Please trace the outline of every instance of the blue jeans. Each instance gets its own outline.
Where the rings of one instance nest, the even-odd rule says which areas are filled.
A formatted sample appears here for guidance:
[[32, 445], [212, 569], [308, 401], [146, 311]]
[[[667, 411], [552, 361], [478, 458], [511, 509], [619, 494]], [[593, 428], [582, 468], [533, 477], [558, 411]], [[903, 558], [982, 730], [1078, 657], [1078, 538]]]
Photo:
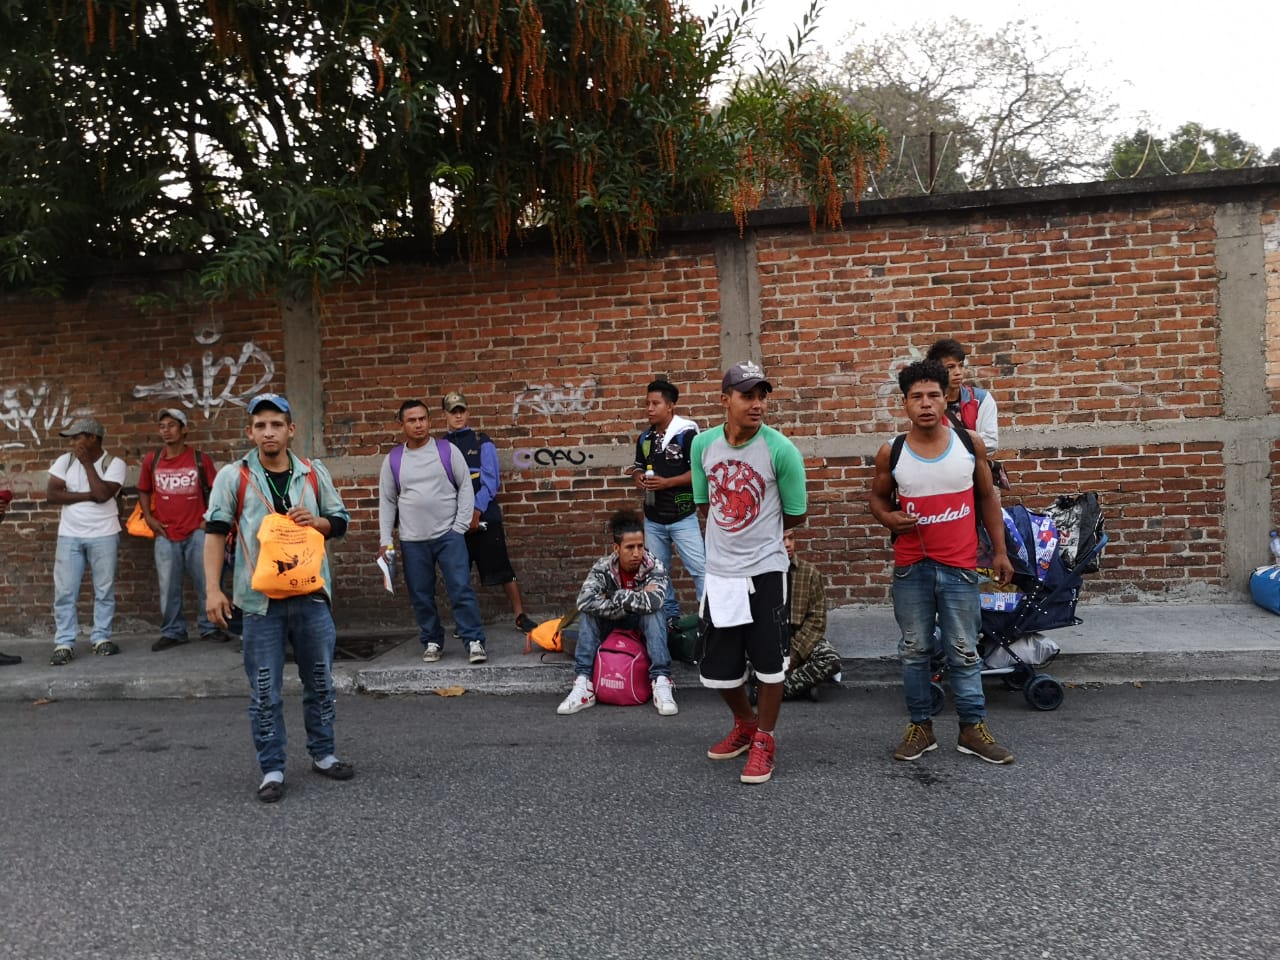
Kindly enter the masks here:
[[304, 691], [303, 706], [308, 754], [317, 761], [335, 752], [334, 734], [335, 698], [331, 672], [336, 633], [328, 602], [322, 592], [305, 596], [270, 600], [267, 614], [244, 614], [243, 639], [244, 669], [250, 685], [251, 699], [249, 710], [251, 732], [261, 772], [284, 771], [286, 734], [283, 711], [282, 690], [286, 642], [291, 645]]
[[[705, 566], [705, 547], [697, 515], [695, 513], [673, 523], [665, 524], [644, 519], [645, 546], [663, 565], [670, 577], [673, 543], [686, 570], [694, 581], [696, 598], [700, 602], [704, 588]], [[668, 586], [664, 607], [664, 616], [668, 619], [680, 617], [680, 609], [672, 579]]]
[[55, 646], [74, 647], [79, 629], [77, 602], [86, 566], [90, 568], [94, 597], [91, 643], [95, 645], [111, 638], [115, 603], [114, 584], [117, 566], [119, 533], [103, 537], [83, 538], [58, 536], [56, 546], [54, 568], [54, 596]]
[[434, 541], [401, 541], [403, 574], [416, 620], [420, 630], [420, 641], [424, 646], [429, 643], [443, 644], [444, 632], [436, 607], [436, 566], [438, 562], [450, 601], [457, 631], [465, 646], [473, 641], [486, 642], [478, 603], [471, 581], [471, 561], [464, 535], [451, 531]]
[[182, 640], [187, 636], [183, 598], [184, 575], [191, 577], [197, 604], [197, 625], [201, 636], [219, 629], [207, 618], [205, 607], [205, 577], [203, 563], [205, 531], [197, 529], [185, 540], [175, 541], [159, 535], [155, 538], [154, 555], [157, 572], [162, 620], [161, 637]]
[[670, 677], [670, 657], [668, 648], [666, 620], [662, 613], [643, 615], [634, 614], [618, 620], [606, 620], [583, 612], [577, 621], [578, 637], [575, 655], [575, 674], [591, 678], [597, 652], [601, 644], [614, 629], [633, 629], [643, 634], [650, 663], [649, 676], [651, 680], [659, 676]]
[[985, 718], [985, 701], [981, 680], [981, 661], [976, 646], [981, 624], [979, 577], [976, 571], [950, 567], [927, 559], [905, 567], [895, 567], [892, 592], [895, 617], [902, 632], [898, 651], [902, 660], [905, 696], [911, 722], [927, 722], [932, 716], [931, 695], [932, 659], [935, 648], [935, 630], [939, 631], [941, 647], [949, 662], [949, 680], [960, 723], [975, 723]]

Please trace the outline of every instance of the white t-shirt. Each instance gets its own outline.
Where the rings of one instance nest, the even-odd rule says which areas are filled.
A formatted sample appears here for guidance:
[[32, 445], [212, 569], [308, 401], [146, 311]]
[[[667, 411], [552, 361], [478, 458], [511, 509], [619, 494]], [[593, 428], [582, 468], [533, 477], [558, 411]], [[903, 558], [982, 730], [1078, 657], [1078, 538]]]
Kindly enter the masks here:
[[[89, 501], [63, 505], [58, 533], [61, 537], [94, 538], [118, 534], [121, 529], [118, 500], [114, 497], [103, 503]], [[49, 468], [49, 475], [63, 480], [70, 493], [87, 493], [90, 489], [85, 467], [69, 452], [59, 457]], [[96, 472], [107, 482], [123, 485], [126, 477], [126, 466], [123, 460], [105, 453], [95, 464]]]

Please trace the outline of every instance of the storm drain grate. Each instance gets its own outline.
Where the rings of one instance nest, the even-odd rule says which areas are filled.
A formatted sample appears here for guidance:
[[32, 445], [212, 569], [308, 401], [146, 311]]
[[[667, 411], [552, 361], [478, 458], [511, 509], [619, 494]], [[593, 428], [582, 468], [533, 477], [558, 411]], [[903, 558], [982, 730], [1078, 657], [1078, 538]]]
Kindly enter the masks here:
[[365, 637], [348, 637], [344, 636], [337, 639], [334, 652], [334, 660], [359, 661], [372, 660], [405, 642], [403, 637], [381, 637], [377, 636]]

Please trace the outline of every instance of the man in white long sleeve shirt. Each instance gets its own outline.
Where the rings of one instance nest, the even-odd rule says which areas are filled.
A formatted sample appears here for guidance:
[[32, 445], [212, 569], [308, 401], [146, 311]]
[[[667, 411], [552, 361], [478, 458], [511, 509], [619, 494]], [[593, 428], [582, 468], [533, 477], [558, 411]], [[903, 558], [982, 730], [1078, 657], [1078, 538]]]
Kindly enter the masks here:
[[458, 637], [462, 640], [471, 664], [487, 660], [484, 632], [477, 599], [471, 583], [470, 560], [465, 535], [471, 524], [475, 498], [465, 457], [451, 442], [431, 439], [427, 406], [420, 400], [407, 400], [401, 406], [397, 415], [406, 439], [387, 456], [380, 473], [380, 557], [391, 548], [393, 533], [398, 526], [404, 577], [424, 648], [423, 662], [440, 661], [444, 645], [444, 631], [435, 603], [437, 563], [440, 569], [450, 601]]

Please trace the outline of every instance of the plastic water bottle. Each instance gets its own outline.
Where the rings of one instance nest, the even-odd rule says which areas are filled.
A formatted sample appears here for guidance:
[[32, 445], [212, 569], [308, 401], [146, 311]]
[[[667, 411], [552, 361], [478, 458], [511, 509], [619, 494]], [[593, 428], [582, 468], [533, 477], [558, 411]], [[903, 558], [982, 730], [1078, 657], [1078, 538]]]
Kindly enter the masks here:
[[1273, 529], [1269, 535], [1270, 539], [1269, 546], [1274, 562], [1280, 564], [1280, 532]]
[[[646, 489], [644, 495], [644, 502], [646, 506], [651, 506], [655, 504], [655, 492], [651, 489]], [[647, 464], [644, 474], [645, 481], [653, 479], [656, 476], [651, 464]]]

